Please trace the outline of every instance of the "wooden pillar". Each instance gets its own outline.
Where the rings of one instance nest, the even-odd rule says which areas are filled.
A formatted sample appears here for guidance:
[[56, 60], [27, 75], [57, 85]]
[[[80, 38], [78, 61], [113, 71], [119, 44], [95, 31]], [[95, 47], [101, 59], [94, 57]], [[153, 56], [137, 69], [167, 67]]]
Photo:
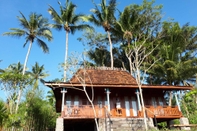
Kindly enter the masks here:
[[140, 100], [139, 93], [138, 89], [136, 89], [136, 93], [138, 105], [139, 111], [141, 111], [141, 104]]
[[109, 95], [111, 92], [110, 93], [109, 88], [106, 88], [107, 100], [108, 110], [110, 113], [110, 100]]
[[63, 87], [61, 92], [62, 94], [62, 102], [61, 111], [65, 110], [64, 109], [65, 97], [65, 93], [67, 93], [67, 90], [64, 88]]

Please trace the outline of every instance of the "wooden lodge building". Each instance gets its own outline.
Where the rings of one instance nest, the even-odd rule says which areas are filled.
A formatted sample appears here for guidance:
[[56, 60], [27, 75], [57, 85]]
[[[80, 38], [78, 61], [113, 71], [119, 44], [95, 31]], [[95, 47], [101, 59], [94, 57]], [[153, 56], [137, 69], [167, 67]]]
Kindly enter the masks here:
[[[97, 131], [95, 123], [95, 118], [98, 123], [98, 127], [100, 131], [126, 131], [145, 130], [143, 118], [144, 118], [142, 110], [141, 102], [137, 84], [135, 78], [130, 75], [130, 73], [124, 70], [116, 69], [113, 70], [109, 68], [90, 68], [86, 69], [79, 69], [71, 79], [67, 82], [44, 82], [44, 84], [52, 89], [54, 93], [56, 101], [56, 111], [62, 114], [57, 118], [56, 125], [56, 131]], [[179, 119], [183, 117], [178, 102], [176, 106], [168, 106], [165, 101], [164, 96], [167, 91], [192, 90], [192, 86], [178, 86], [156, 85], [142, 85], [142, 89], [147, 123], [148, 127], [153, 127], [159, 122], [166, 121], [168, 122], [174, 119]], [[92, 105], [88, 99], [87, 95], [88, 95], [90, 100], [93, 99]], [[87, 94], [82, 90], [87, 90]], [[94, 106], [94, 111], [92, 106]]]

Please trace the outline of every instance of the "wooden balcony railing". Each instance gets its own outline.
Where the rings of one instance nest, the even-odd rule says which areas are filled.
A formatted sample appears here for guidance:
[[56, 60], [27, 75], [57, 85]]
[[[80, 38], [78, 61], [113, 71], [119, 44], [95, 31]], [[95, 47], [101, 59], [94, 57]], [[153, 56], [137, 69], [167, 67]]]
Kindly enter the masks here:
[[158, 107], [150, 106], [145, 106], [146, 108], [146, 113], [148, 117], [152, 117], [153, 118], [155, 114], [156, 118], [165, 118], [170, 117], [168, 118], [172, 117], [171, 118], [177, 117], [181, 117], [182, 115], [182, 114], [179, 110], [177, 106], [172, 107], [170, 106], [156, 106]]
[[98, 118], [105, 117], [105, 111], [104, 107], [94, 106], [96, 114], [95, 116], [93, 109], [91, 105], [80, 105], [78, 106], [67, 106], [69, 107], [65, 106], [64, 109], [64, 110], [61, 115], [61, 116], [65, 118], [65, 117], [70, 118], [76, 118], [74, 117], [83, 118], [93, 118], [97, 117]]
[[[124, 117], [122, 118], [129, 117], [143, 117], [143, 115], [142, 111], [138, 111], [138, 115], [137, 116], [133, 116], [133, 111], [134, 110], [130, 109], [130, 116], [126, 116], [126, 110], [125, 108], [121, 108], [121, 112], [122, 113], [118, 114], [117, 109], [111, 109], [111, 111], [109, 112], [105, 109], [108, 109], [102, 105], [102, 106], [95, 105], [94, 107], [95, 109], [95, 115], [93, 109], [91, 105], [82, 105], [76, 106], [70, 105], [72, 106], [66, 106], [64, 107], [64, 111], [62, 112], [61, 117], [70, 119], [75, 118], [106, 118], [106, 110], [109, 116], [110, 114], [110, 118], [117, 117]], [[156, 117], [157, 118], [180, 118], [182, 115], [183, 114], [179, 111], [177, 106], [173, 107], [167, 106], [156, 106], [158, 107], [150, 106], [145, 106], [146, 108], [146, 114], [147, 116], [152, 118]]]

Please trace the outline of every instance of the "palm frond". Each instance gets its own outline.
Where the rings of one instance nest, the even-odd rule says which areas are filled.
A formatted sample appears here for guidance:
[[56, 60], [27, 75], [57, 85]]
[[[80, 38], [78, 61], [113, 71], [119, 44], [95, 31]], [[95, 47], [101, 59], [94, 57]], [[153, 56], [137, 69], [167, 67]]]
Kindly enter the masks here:
[[50, 24], [49, 27], [52, 28], [57, 29], [55, 30], [61, 31], [63, 29], [63, 25], [61, 24]]
[[43, 18], [42, 16], [39, 18], [38, 25], [39, 28], [44, 26], [45, 27], [49, 27], [48, 20], [47, 18]]
[[36, 13], [31, 13], [29, 17], [30, 19], [29, 24], [30, 22], [30, 28], [31, 26], [30, 30], [36, 30], [38, 27], [38, 21], [39, 21], [38, 17]]
[[63, 14], [62, 18], [69, 23], [72, 23], [73, 19], [72, 21], [74, 15], [76, 15], [74, 13], [76, 5], [75, 5], [71, 2], [69, 2], [67, 7], [65, 11], [64, 9], [64, 16]]
[[25, 29], [29, 30], [30, 28], [30, 24], [26, 18], [23, 14], [23, 13], [19, 11], [20, 15], [21, 13], [22, 18], [18, 16], [17, 17], [20, 22], [20, 25]]
[[83, 24], [75, 26], [70, 26], [71, 32], [73, 34], [74, 34], [76, 30], [81, 30], [79, 31], [90, 29], [88, 30], [93, 30], [93, 27], [89, 26], [91, 25], [86, 24]]
[[27, 35], [25, 43], [24, 42], [23, 47], [27, 46], [26, 45], [29, 41], [29, 37]]
[[96, 17], [95, 17], [99, 22], [100, 20], [101, 25], [105, 20], [105, 13], [98, 11], [100, 10], [95, 10], [95, 13], [94, 13]]
[[101, 22], [97, 19], [96, 18], [94, 15], [90, 15], [88, 19], [89, 19], [89, 21], [93, 23], [97, 26], [102, 26], [102, 22]]
[[[63, 14], [65, 9], [66, 8], [62, 6], [60, 1], [58, 1], [58, 3], [60, 7], [60, 11], [61, 17]], [[68, 0], [65, 2], [67, 3], [68, 1]]]
[[52, 6], [49, 5], [49, 7], [48, 11], [51, 16], [53, 21], [55, 21], [55, 23], [59, 25], [64, 23], [63, 22], [62, 20], [60, 15], [59, 17], [59, 15]]
[[44, 38], [45, 38], [49, 41], [51, 41], [53, 39], [51, 30], [49, 28], [45, 27], [42, 28], [38, 30], [40, 31], [37, 32], [37, 36]]
[[107, 8], [108, 12], [108, 17], [107, 15], [109, 21], [110, 19], [110, 21], [113, 20], [111, 21], [115, 20], [115, 16], [114, 16], [116, 9], [116, 5], [117, 7], [116, 3], [117, 5], [116, 0], [110, 0], [109, 3], [108, 10]]
[[72, 20], [71, 19], [70, 23], [76, 25], [79, 21], [83, 21], [82, 20], [87, 18], [88, 19], [85, 15], [81, 14], [76, 14], [78, 15], [73, 15]]
[[11, 28], [10, 30], [14, 32], [7, 32], [3, 33], [4, 37], [6, 34], [7, 36], [18, 37], [24, 36], [26, 33], [26, 31], [21, 29], [15, 28]]
[[48, 53], [49, 51], [49, 49], [46, 43], [40, 39], [39, 38], [35, 39], [37, 40], [37, 43], [39, 47], [41, 47], [44, 53]]

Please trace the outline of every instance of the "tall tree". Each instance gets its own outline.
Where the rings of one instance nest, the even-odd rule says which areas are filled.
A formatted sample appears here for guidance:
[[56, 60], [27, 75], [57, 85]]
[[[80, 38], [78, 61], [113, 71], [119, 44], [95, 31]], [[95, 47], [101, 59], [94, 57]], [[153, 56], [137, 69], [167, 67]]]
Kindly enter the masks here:
[[132, 63], [134, 58], [132, 56], [133, 49], [132, 47], [135, 42], [135, 41], [140, 44], [144, 43], [143, 47], [147, 46], [148, 45], [152, 45], [147, 41], [154, 41], [153, 37], [155, 33], [159, 26], [161, 18], [160, 14], [162, 6], [153, 6], [154, 2], [154, 1], [149, 2], [145, 1], [143, 1], [142, 5], [132, 4], [126, 7], [125, 8], [123, 12], [120, 12], [120, 15], [118, 20], [114, 25], [114, 29], [113, 27], [112, 33], [115, 38], [113, 38], [117, 41], [119, 41], [124, 44], [123, 45], [124, 51], [126, 56], [129, 61], [129, 68], [131, 75], [133, 75], [132, 68]]
[[[176, 85], [180, 85], [184, 83], [182, 82], [194, 82], [195, 80], [195, 75], [197, 72], [197, 59], [195, 55], [196, 50], [196, 46], [197, 34], [196, 36], [197, 28], [195, 27], [191, 27], [187, 24], [182, 27], [180, 27], [179, 23], [175, 22], [164, 22], [163, 24], [162, 31], [164, 35], [163, 39], [161, 39], [161, 45], [160, 50], [157, 50], [157, 52], [161, 58], [159, 62], [153, 66], [152, 70], [149, 70], [149, 74], [153, 76], [152, 78], [147, 81], [150, 83], [159, 84]], [[173, 92], [170, 92], [169, 97], [169, 103], [167, 104], [171, 105], [172, 93]]]
[[100, 5], [99, 3], [100, 9], [99, 8], [93, 1], [93, 3], [95, 6], [95, 8], [90, 11], [93, 13], [89, 18], [89, 20], [97, 26], [102, 26], [107, 33], [108, 34], [108, 38], [110, 46], [110, 52], [111, 64], [111, 68], [115, 67], [114, 66], [113, 55], [113, 47], [110, 34], [110, 30], [112, 27], [112, 25], [115, 21], [115, 16], [114, 16], [116, 8], [116, 0], [110, 0], [108, 5], [106, 4], [106, 0], [101, 0], [101, 1]]
[[[26, 41], [25, 42], [23, 46], [25, 47], [29, 41], [29, 46], [25, 60], [22, 74], [24, 75], [26, 70], [26, 67], [29, 56], [33, 42], [36, 40], [37, 44], [41, 47], [44, 53], [48, 53], [49, 49], [47, 45], [41, 38], [48, 39], [46, 40], [51, 41], [52, 39], [52, 34], [50, 29], [48, 25], [48, 20], [40, 15], [41, 14], [31, 13], [29, 16], [29, 21], [20, 11], [21, 17], [18, 16], [19, 23], [22, 28], [13, 28], [9, 29], [13, 32], [5, 32], [3, 35], [11, 36], [16, 37], [20, 37], [24, 36]], [[20, 102], [21, 95], [22, 93], [23, 87], [21, 87], [21, 89], [19, 91], [19, 95], [18, 102]]]
[[65, 82], [67, 78], [66, 77], [67, 64], [68, 54], [68, 35], [71, 31], [71, 34], [73, 34], [78, 30], [92, 29], [90, 28], [92, 27], [86, 24], [77, 24], [81, 21], [86, 21], [87, 19], [87, 17], [85, 15], [81, 14], [75, 14], [75, 11], [76, 5], [71, 2], [68, 0], [66, 0], [65, 7], [60, 4], [62, 3], [58, 2], [58, 3], [60, 7], [60, 13], [59, 15], [53, 7], [49, 5], [49, 7], [48, 11], [52, 18], [52, 20], [56, 23], [52, 24], [51, 23], [52, 28], [57, 29], [59, 31], [63, 29], [66, 31], [66, 45], [65, 52], [64, 69], [64, 82]]
[[25, 70], [28, 59], [31, 49], [33, 43], [36, 39], [37, 44], [41, 47], [44, 53], [48, 53], [49, 51], [49, 49], [46, 43], [41, 39], [39, 38], [44, 38], [51, 42], [52, 38], [52, 34], [50, 30], [48, 25], [48, 21], [47, 19], [42, 17], [42, 15], [34, 13], [31, 13], [29, 16], [29, 21], [20, 11], [20, 13], [22, 17], [17, 17], [19, 21], [20, 25], [23, 28], [11, 28], [9, 29], [13, 32], [5, 32], [3, 35], [11, 36], [16, 37], [20, 37], [25, 36], [25, 40], [26, 40], [23, 46], [24, 48], [29, 41], [29, 46], [27, 54], [25, 59], [23, 71], [22, 73], [25, 74]]
[[[19, 92], [20, 89], [27, 84], [28, 78], [28, 76], [22, 74], [23, 67], [21, 66], [24, 66], [20, 64], [20, 62], [16, 64], [12, 64], [7, 67], [9, 68], [4, 69], [0, 74], [0, 79], [2, 91], [3, 89], [6, 95], [7, 99], [7, 100], [9, 104], [10, 114], [15, 113], [15, 109], [17, 113], [19, 102], [21, 101], [18, 101], [19, 97], [20, 97], [18, 92]], [[17, 103], [16, 105], [13, 103]], [[17, 97], [17, 102], [16, 100]]]

